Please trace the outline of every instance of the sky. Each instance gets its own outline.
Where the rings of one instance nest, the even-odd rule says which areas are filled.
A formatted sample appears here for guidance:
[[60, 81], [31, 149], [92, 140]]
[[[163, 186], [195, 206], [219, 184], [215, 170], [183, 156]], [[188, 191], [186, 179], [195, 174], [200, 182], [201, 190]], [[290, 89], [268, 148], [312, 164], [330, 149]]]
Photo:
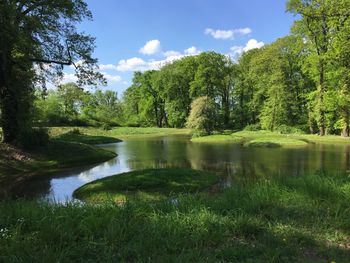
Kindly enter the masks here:
[[[93, 15], [93, 21], [85, 21], [77, 26], [79, 30], [96, 37], [96, 47], [94, 55], [99, 61], [100, 71], [104, 74], [108, 84], [102, 89], [110, 89], [118, 92], [119, 96], [130, 86], [134, 71], [142, 71], [150, 69], [158, 69], [164, 64], [186, 56], [195, 55], [205, 51], [213, 51], [228, 55], [235, 59], [243, 52], [253, 48], [258, 48], [288, 34], [294, 18], [291, 14], [285, 12], [285, 0], [279, 0], [146, 0], [87, 0], [88, 6]], [[73, 71], [70, 67], [65, 70], [64, 82], [74, 81]]]

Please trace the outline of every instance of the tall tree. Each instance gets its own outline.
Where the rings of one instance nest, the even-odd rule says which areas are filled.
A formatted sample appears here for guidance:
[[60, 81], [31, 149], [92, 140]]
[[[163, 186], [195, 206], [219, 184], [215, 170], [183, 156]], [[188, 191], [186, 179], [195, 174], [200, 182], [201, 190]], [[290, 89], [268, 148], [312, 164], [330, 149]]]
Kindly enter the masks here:
[[319, 131], [321, 136], [325, 135], [326, 131], [326, 117], [325, 94], [327, 91], [328, 80], [327, 75], [330, 65], [330, 55], [333, 48], [333, 40], [335, 36], [344, 25], [345, 21], [349, 18], [349, 11], [350, 4], [348, 0], [333, 1], [331, 0], [289, 0], [287, 6], [288, 11], [301, 15], [301, 19], [295, 22], [294, 28], [294, 32], [301, 35], [304, 39], [305, 43], [309, 45], [310, 51], [309, 62], [312, 70], [310, 71], [318, 84], [317, 92], [314, 97], [316, 101], [314, 104]]
[[3, 130], [3, 141], [14, 144], [18, 139], [24, 124], [23, 111], [27, 112], [30, 105], [31, 94], [34, 87], [34, 81], [39, 81], [44, 85], [47, 79], [63, 76], [63, 66], [74, 64], [74, 60], [82, 62], [75, 64], [77, 75], [81, 84], [96, 84], [96, 80], [104, 81], [102, 75], [96, 72], [96, 64], [97, 60], [92, 58], [91, 54], [94, 48], [94, 40], [91, 36], [80, 33], [76, 30], [76, 24], [84, 19], [92, 19], [86, 4], [83, 0], [1, 0], [0, 4], [0, 103], [2, 115], [1, 122]]

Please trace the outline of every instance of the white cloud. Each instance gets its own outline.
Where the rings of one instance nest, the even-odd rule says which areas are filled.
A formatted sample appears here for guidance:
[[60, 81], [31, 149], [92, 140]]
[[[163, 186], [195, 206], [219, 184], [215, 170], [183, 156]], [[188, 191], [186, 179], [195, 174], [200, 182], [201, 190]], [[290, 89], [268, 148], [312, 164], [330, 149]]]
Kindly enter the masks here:
[[193, 46], [189, 48], [184, 50], [184, 53], [187, 55], [197, 55], [201, 52], [194, 46]]
[[249, 34], [253, 31], [251, 29], [247, 27], [248, 28], [242, 28], [227, 30], [221, 30], [219, 29], [215, 30], [211, 28], [209, 28], [205, 29], [204, 33], [207, 35], [210, 35], [216, 39], [222, 39], [226, 40], [229, 39], [233, 40], [236, 34], [245, 35]]
[[264, 46], [264, 42], [258, 42], [258, 41], [254, 39], [250, 39], [247, 43], [243, 50], [244, 50], [244, 52], [251, 50], [251, 49], [260, 48]]
[[260, 47], [264, 46], [264, 42], [258, 42], [258, 41], [254, 39], [250, 39], [246, 44], [245, 46], [234, 46], [229, 49], [233, 52], [231, 52], [231, 56], [234, 58], [236, 58], [242, 54], [244, 52], [246, 52], [252, 49], [258, 48], [262, 48]]
[[78, 79], [74, 73], [63, 73], [63, 77], [61, 83], [63, 83], [76, 82]]
[[169, 57], [182, 55], [181, 54], [181, 53], [177, 51], [169, 50], [171, 51], [167, 51], [163, 53], [165, 57]]
[[209, 34], [216, 39], [233, 39], [233, 31], [231, 30], [216, 30], [209, 28], [208, 27], [205, 31], [205, 34]]
[[147, 61], [146, 63], [143, 59], [136, 57], [135, 57], [128, 59], [124, 60], [120, 60], [117, 66], [117, 70], [122, 72], [131, 71], [142, 71], [147, 70]]
[[159, 69], [163, 66], [169, 63], [171, 63], [182, 58], [186, 56], [191, 56], [199, 54], [200, 52], [202, 52], [195, 47], [193, 46], [189, 48], [184, 50], [183, 53], [176, 51], [171, 50], [169, 51], [164, 52], [163, 54], [165, 58], [160, 60], [157, 60], [151, 59], [147, 61], [143, 60], [143, 59], [138, 57], [134, 57], [129, 59], [120, 60], [117, 66], [117, 70], [122, 72], [131, 71], [136, 71], [157, 70]]
[[141, 53], [146, 55], [150, 55], [155, 54], [161, 51], [161, 48], [160, 41], [156, 39], [155, 40], [151, 40], [146, 43], [139, 51]]
[[246, 27], [246, 28], [235, 29], [234, 32], [237, 33], [244, 35], [246, 35], [252, 33], [252, 30], [250, 28]]
[[112, 64], [100, 64], [99, 67], [99, 69], [103, 71], [108, 70], [117, 70], [117, 66]]
[[108, 82], [119, 82], [123, 79], [118, 75], [111, 75], [105, 72], [101, 72]]

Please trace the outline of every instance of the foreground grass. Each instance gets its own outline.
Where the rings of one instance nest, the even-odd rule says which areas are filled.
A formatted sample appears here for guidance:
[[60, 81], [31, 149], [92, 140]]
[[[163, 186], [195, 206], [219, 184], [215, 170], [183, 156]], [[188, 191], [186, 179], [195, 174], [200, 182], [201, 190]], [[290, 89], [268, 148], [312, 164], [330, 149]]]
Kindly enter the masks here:
[[116, 154], [96, 147], [80, 143], [60, 141], [61, 140], [51, 140], [46, 146], [37, 148], [31, 151], [24, 151], [5, 144], [0, 144], [0, 188], [9, 186], [38, 175], [44, 175], [59, 170], [72, 167], [102, 162], [110, 159], [116, 156]]
[[68, 132], [75, 129], [79, 129], [81, 133], [92, 136], [104, 136], [116, 138], [121, 139], [140, 139], [149, 137], [153, 137], [171, 135], [186, 135], [190, 134], [191, 130], [187, 129], [164, 128], [146, 127], [120, 127], [114, 128], [110, 130], [104, 130], [99, 128], [89, 127], [53, 127], [49, 129], [51, 136], [58, 136]]
[[173, 168], [166, 169], [149, 169], [138, 171], [134, 171], [116, 175], [97, 180], [87, 184], [77, 189], [74, 193], [74, 197], [85, 201], [96, 202], [106, 201], [123, 202], [127, 200], [160, 200], [172, 195], [176, 195], [182, 193], [192, 193], [200, 191], [211, 186], [217, 182], [217, 178], [214, 174], [207, 172], [189, 169]]
[[234, 262], [349, 262], [350, 254], [350, 179], [346, 177], [330, 177], [319, 175], [300, 178], [286, 178], [264, 179], [255, 182], [242, 180], [237, 182], [234, 187], [213, 196], [193, 195], [180, 197], [176, 203], [164, 201], [155, 203], [149, 202], [128, 202], [121, 206], [110, 203], [98, 205], [82, 205], [78, 204], [54, 205], [22, 201], [4, 202], [0, 203], [0, 261], [7, 262]]
[[305, 146], [310, 143], [350, 143], [350, 138], [346, 138], [338, 136], [322, 136], [314, 135], [292, 134], [281, 134], [276, 132], [264, 131], [241, 131], [230, 134], [212, 135], [201, 137], [191, 139], [192, 142], [205, 143], [241, 143], [246, 146], [261, 147], [282, 147]]

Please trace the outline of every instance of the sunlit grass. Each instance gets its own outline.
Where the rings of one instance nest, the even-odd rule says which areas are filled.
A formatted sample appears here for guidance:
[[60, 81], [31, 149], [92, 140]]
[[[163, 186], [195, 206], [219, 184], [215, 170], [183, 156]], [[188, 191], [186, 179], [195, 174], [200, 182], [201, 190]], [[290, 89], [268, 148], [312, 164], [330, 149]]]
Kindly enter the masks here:
[[191, 130], [187, 129], [164, 128], [148, 127], [119, 127], [113, 128], [109, 130], [104, 130], [99, 128], [89, 127], [53, 127], [49, 129], [51, 136], [57, 136], [68, 132], [75, 129], [79, 129], [83, 134], [95, 136], [103, 136], [112, 137], [120, 139], [137, 139], [157, 136], [176, 135], [176, 134], [181, 135], [186, 135], [190, 134]]

